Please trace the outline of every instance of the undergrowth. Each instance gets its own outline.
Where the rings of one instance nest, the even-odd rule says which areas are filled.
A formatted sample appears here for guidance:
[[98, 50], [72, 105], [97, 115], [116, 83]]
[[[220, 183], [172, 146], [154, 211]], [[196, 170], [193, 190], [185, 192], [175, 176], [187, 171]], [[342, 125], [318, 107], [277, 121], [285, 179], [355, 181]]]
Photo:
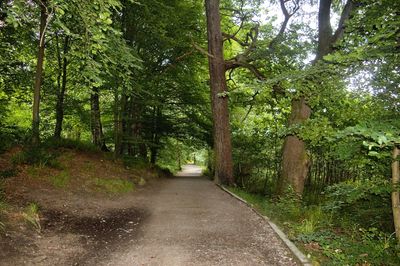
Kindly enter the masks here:
[[0, 181], [0, 232], [4, 230], [5, 228], [5, 224], [4, 219], [5, 219], [4, 215], [6, 210], [7, 210], [8, 206], [4, 198], [3, 185], [1, 179]]
[[68, 184], [71, 178], [69, 172], [64, 170], [65, 171], [62, 171], [56, 175], [50, 177], [50, 180], [53, 185], [58, 188], [65, 188]]
[[12, 157], [12, 161], [14, 165], [21, 164], [26, 164], [38, 166], [46, 166], [59, 169], [62, 169], [62, 166], [58, 160], [62, 149], [71, 149], [84, 152], [100, 152], [99, 148], [94, 145], [90, 143], [84, 142], [68, 139], [58, 139], [50, 138], [45, 140], [39, 145], [35, 146], [29, 145], [25, 146], [23, 150]]
[[135, 186], [133, 182], [127, 180], [121, 179], [115, 179], [101, 178], [97, 178], [93, 181], [98, 191], [113, 194], [117, 194], [126, 193], [134, 190]]
[[[393, 233], [388, 228], [380, 227], [381, 223], [376, 222], [374, 227], [370, 222], [371, 219], [363, 220], [362, 210], [358, 209], [366, 199], [374, 201], [375, 197], [370, 198], [366, 193], [357, 193], [357, 191], [337, 187], [328, 189], [326, 199], [313, 205], [307, 205], [299, 200], [293, 194], [279, 199], [270, 199], [260, 195], [249, 193], [239, 188], [229, 188], [232, 192], [241, 197], [251, 204], [259, 211], [283, 228], [289, 238], [299, 245], [313, 260], [314, 265], [400, 265], [400, 250]], [[344, 201], [349, 200], [342, 207], [332, 209], [334, 199]], [[344, 191], [351, 191], [351, 195], [364, 195], [355, 197], [351, 200], [341, 193], [348, 194]], [[362, 189], [368, 192], [367, 184]], [[330, 198], [332, 192], [337, 197]], [[382, 191], [383, 199], [387, 195]], [[357, 201], [362, 198], [361, 203]]]
[[32, 226], [33, 228], [34, 229], [39, 232], [41, 231], [41, 227], [39, 213], [39, 206], [35, 203], [31, 203], [27, 206], [26, 206], [22, 214], [23, 218], [24, 218], [28, 225]]

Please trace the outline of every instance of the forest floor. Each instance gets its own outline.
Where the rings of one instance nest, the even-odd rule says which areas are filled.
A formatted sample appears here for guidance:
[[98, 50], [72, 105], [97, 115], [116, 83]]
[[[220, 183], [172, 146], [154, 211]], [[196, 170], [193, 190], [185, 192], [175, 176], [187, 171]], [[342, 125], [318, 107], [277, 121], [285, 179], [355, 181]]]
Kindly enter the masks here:
[[[140, 173], [147, 179], [146, 185], [136, 185], [135, 189], [124, 193], [114, 194], [93, 191], [84, 171], [78, 170], [66, 187], [44, 182], [40, 175], [49, 175], [49, 169], [38, 169], [35, 178], [28, 177], [29, 167], [16, 177], [6, 179], [5, 192], [12, 207], [7, 212], [6, 228], [0, 237], [0, 265], [299, 265], [291, 253], [265, 222], [244, 204], [231, 197], [201, 175], [200, 168], [193, 166], [187, 166], [177, 176], [169, 178], [157, 178], [157, 174], [149, 171]], [[132, 177], [132, 172], [101, 159], [88, 155], [72, 153], [69, 158], [70, 164], [78, 169], [84, 164], [93, 164], [87, 170], [99, 176], [116, 175], [121, 178], [137, 178], [138, 172]], [[25, 206], [33, 202], [39, 206], [39, 212], [29, 214]]]

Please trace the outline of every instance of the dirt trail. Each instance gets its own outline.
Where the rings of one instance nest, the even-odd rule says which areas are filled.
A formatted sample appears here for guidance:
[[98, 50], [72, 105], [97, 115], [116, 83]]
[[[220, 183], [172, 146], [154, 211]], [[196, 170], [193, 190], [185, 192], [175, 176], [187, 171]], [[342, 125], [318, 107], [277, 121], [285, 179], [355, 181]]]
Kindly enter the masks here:
[[167, 181], [165, 185], [158, 193], [150, 195], [146, 204], [151, 215], [140, 228], [140, 237], [124, 250], [114, 253], [107, 261], [103, 261], [101, 265], [298, 265], [290, 252], [265, 222], [244, 204], [231, 197], [201, 175], [201, 171], [197, 166], [187, 165], [176, 177]]
[[249, 208], [220, 189], [213, 182], [202, 176], [199, 166], [187, 165], [176, 177], [160, 179], [127, 195], [113, 199], [94, 197], [79, 193], [65, 193], [60, 195], [60, 191], [38, 190], [27, 190], [25, 200], [38, 202], [42, 206], [41, 215], [42, 233], [37, 233], [30, 231], [10, 230], [4, 235], [0, 236], [0, 265], [136, 265], [158, 265], [162, 266], [199, 265], [298, 265], [290, 252], [267, 224]]

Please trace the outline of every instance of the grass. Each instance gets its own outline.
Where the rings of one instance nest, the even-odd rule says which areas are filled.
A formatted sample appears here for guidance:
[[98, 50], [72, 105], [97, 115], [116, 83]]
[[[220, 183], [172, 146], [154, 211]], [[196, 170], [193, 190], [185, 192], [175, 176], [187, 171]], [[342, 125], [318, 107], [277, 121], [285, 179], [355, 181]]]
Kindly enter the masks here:
[[22, 215], [26, 222], [36, 230], [39, 232], [41, 231], [41, 228], [39, 214], [39, 206], [35, 203], [31, 203], [27, 206], [26, 206], [24, 210]]
[[127, 193], [134, 190], [135, 186], [132, 182], [127, 180], [121, 179], [114, 179], [100, 178], [96, 178], [94, 181], [95, 186], [98, 191], [105, 192], [111, 194], [120, 194]]
[[53, 185], [58, 188], [65, 188], [68, 184], [71, 178], [71, 177], [68, 172], [68, 171], [63, 170], [65, 171], [62, 171], [58, 174], [50, 177], [50, 180]]
[[288, 197], [273, 201], [260, 195], [252, 194], [238, 188], [229, 188], [229, 190], [244, 199], [260, 212], [267, 216], [281, 227], [292, 241], [294, 241], [307, 255], [311, 256], [314, 265], [400, 265], [400, 247], [396, 242], [393, 234], [385, 233], [373, 227], [365, 229], [352, 221], [347, 220], [346, 218], [333, 216], [332, 212], [324, 210], [322, 204], [307, 206], [292, 197]]
[[3, 216], [5, 211], [8, 209], [8, 205], [4, 200], [0, 198], [0, 231], [3, 231], [5, 229], [5, 225], [3, 220], [4, 218]]
[[34, 178], [38, 178], [43, 174], [44, 166], [40, 165], [32, 165], [27, 168], [27, 173], [30, 177]]
[[14, 167], [6, 169], [3, 170], [0, 170], [0, 179], [3, 179], [15, 176], [17, 173], [17, 169]]

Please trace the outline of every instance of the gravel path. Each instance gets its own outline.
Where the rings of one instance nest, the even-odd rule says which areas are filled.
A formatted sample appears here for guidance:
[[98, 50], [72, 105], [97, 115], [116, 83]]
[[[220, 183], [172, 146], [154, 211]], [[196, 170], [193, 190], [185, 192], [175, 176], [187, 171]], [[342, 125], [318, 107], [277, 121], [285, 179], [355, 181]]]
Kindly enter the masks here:
[[151, 195], [146, 196], [144, 205], [149, 212], [149, 216], [140, 227], [137, 237], [122, 249], [110, 255], [106, 261], [97, 261], [97, 265], [212, 265], [299, 265], [290, 252], [266, 222], [245, 205], [221, 190], [212, 182], [201, 176], [200, 168], [188, 164], [176, 177], [168, 180], [160, 189]]

